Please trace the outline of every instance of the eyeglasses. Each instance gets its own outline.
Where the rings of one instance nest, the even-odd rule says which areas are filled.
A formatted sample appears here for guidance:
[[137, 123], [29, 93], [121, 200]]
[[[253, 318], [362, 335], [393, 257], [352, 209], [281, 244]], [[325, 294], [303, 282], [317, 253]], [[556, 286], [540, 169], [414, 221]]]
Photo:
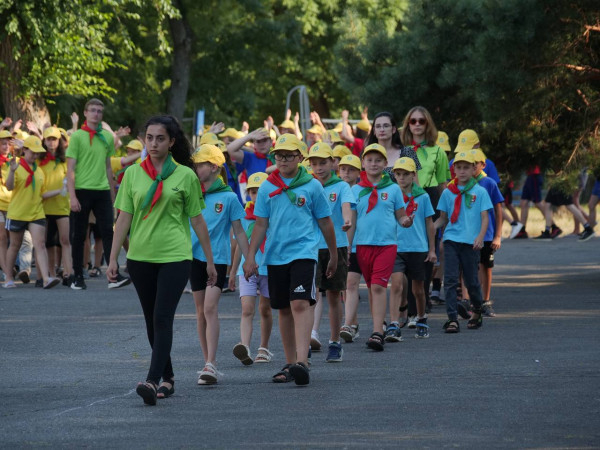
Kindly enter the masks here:
[[383, 124], [376, 124], [374, 128], [378, 130], [383, 129], [387, 129], [392, 127], [393, 126], [389, 123], [385, 123]]
[[301, 155], [297, 153], [291, 154], [286, 154], [276, 153], [275, 152], [274, 157], [277, 161], [282, 161], [286, 162], [293, 161], [293, 160]]
[[269, 141], [271, 141], [271, 139], [269, 138], [262, 138], [264, 139], [259, 139], [254, 141], [255, 143], [260, 144], [265, 143]]
[[97, 108], [88, 108], [88, 111], [92, 113], [103, 113], [103, 109]]
[[411, 118], [409, 121], [410, 125], [416, 125], [417, 123], [420, 125], [425, 125], [427, 122], [428, 121], [424, 118], [415, 119], [417, 118]]

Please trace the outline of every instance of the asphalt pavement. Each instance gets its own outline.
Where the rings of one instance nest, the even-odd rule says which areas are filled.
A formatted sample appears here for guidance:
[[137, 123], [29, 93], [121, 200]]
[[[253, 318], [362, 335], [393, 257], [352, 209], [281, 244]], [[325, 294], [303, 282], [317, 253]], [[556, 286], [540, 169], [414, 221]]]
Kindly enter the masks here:
[[[495, 260], [493, 296], [498, 317], [484, 320], [482, 330], [468, 331], [464, 322], [458, 335], [445, 335], [441, 328], [445, 318], [443, 307], [436, 307], [430, 315], [431, 337], [425, 340], [414, 339], [414, 330], [403, 329], [404, 342], [386, 345], [383, 353], [374, 353], [365, 346], [370, 320], [364, 285], [359, 312], [361, 335], [357, 342], [344, 345], [344, 362], [325, 364], [325, 353], [313, 353], [310, 386], [272, 384], [271, 377], [285, 363], [276, 319], [270, 346], [275, 355], [272, 363], [242, 366], [231, 351], [239, 339], [240, 302], [236, 293], [222, 295], [220, 305], [221, 334], [218, 352], [218, 368], [224, 375], [217, 386], [197, 386], [197, 373], [203, 366], [191, 295], [183, 294], [176, 318], [172, 355], [176, 376], [175, 394], [154, 407], [145, 406], [133, 389], [146, 375], [150, 355], [141, 310], [133, 286], [108, 291], [105, 278], [88, 280], [87, 291], [76, 291], [60, 286], [48, 291], [19, 283], [17, 289], [0, 289], [0, 361], [3, 396], [0, 409], [0, 447], [184, 448], [379, 448], [384, 447], [427, 448], [445, 447], [500, 448], [600, 448], [600, 237], [581, 244], [570, 236], [550, 242], [505, 241]], [[258, 348], [258, 312], [251, 351]], [[326, 312], [321, 327], [322, 338], [329, 334]]]

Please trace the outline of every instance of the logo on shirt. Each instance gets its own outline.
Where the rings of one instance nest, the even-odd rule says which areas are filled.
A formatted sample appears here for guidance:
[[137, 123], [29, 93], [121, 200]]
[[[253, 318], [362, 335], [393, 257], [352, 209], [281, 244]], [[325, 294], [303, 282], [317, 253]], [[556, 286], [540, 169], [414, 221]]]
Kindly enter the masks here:
[[381, 199], [385, 201], [386, 200], [388, 199], [388, 193], [384, 192], [382, 192], [380, 198], [381, 196]]
[[179, 192], [179, 188], [178, 187], [174, 187], [173, 186], [172, 191], [177, 192]]
[[223, 203], [219, 202], [215, 203], [215, 211], [218, 215], [219, 214], [223, 211]]
[[335, 193], [330, 193], [329, 198], [330, 201], [332, 202], [336, 202], [337, 198], [337, 194]]
[[305, 205], [306, 201], [306, 198], [302, 196], [298, 196], [297, 201], [297, 206], [301, 207]]
[[476, 199], [476, 195], [472, 195], [471, 198], [471, 203], [475, 203]]

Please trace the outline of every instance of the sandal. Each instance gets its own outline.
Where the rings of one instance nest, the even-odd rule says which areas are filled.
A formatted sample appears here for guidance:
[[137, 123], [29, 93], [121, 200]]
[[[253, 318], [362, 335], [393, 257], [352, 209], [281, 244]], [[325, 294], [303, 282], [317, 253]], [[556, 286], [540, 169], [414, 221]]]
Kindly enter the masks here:
[[383, 351], [384, 347], [384, 338], [382, 334], [377, 332], [374, 332], [369, 338], [366, 345], [371, 349], [377, 351]]
[[145, 382], [139, 382], [136, 388], [136, 392], [143, 400], [145, 404], [150, 405], [156, 405], [157, 401], [157, 391], [156, 384], [150, 380]]
[[[167, 398], [172, 395], [174, 394], [174, 379], [171, 379], [167, 380], [163, 379], [163, 380], [157, 391], [157, 398], [161, 399], [163, 398]], [[170, 384], [171, 386], [170, 388], [166, 386], [166, 384]]]
[[301, 362], [298, 362], [290, 367], [289, 370], [294, 379], [296, 385], [305, 385], [309, 384], [310, 379], [308, 366]]
[[199, 380], [203, 380], [207, 382], [207, 384], [213, 384], [217, 383], [218, 379], [218, 375], [223, 375], [222, 373], [218, 372], [215, 366], [211, 363], [206, 363], [204, 369], [200, 373]]
[[289, 370], [291, 366], [292, 368], [292, 364], [286, 364], [281, 370], [274, 375], [273, 375], [272, 379], [274, 383], [285, 383], [290, 382], [294, 380], [294, 377]]
[[241, 343], [239, 343], [234, 346], [233, 351], [233, 355], [241, 361], [244, 366], [252, 365], [254, 361], [250, 355], [249, 347]]
[[[483, 319], [483, 315], [481, 311], [474, 311], [472, 316], [470, 320], [468, 321], [467, 326], [468, 329], [479, 329], [482, 325]], [[479, 317], [475, 318], [476, 314]]]
[[101, 270], [99, 267], [95, 266], [93, 268], [88, 271], [88, 273], [91, 278], [95, 278], [100, 276], [101, 274]]
[[452, 333], [456, 333], [460, 332], [460, 326], [457, 320], [449, 320], [444, 324], [443, 329], [446, 331], [444, 332], [450, 334]]
[[263, 347], [259, 347], [258, 350], [257, 356], [254, 360], [255, 363], [270, 363], [273, 356], [273, 355], [268, 349]]

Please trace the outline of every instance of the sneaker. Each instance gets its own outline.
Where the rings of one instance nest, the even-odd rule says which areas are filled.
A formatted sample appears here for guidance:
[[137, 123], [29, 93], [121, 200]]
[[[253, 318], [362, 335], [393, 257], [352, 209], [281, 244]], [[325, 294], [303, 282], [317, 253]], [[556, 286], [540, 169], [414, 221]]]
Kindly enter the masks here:
[[590, 227], [585, 228], [583, 232], [579, 235], [579, 242], [583, 242], [588, 240], [592, 238], [595, 234], [593, 229], [590, 225]]
[[417, 321], [417, 317], [415, 316], [411, 316], [413, 317], [409, 317], [408, 328], [414, 329], [415, 328], [416, 328]]
[[526, 231], [524, 229], [520, 229], [522, 230], [520, 231], [515, 235], [514, 239], [528, 239], [528, 235]]
[[552, 239], [556, 238], [557, 237], [561, 234], [562, 234], [562, 229], [561, 229], [557, 226], [553, 224], [552, 225], [550, 232], [550, 235]]
[[125, 286], [131, 283], [131, 282], [130, 278], [122, 276], [120, 273], [117, 273], [116, 281], [112, 282], [109, 281], [108, 286], [109, 289], [118, 288]]
[[83, 290], [87, 288], [86, 284], [85, 284], [83, 276], [73, 276], [70, 288], [76, 290]]
[[314, 352], [320, 352], [322, 347], [322, 345], [320, 341], [319, 342], [318, 333], [314, 330], [312, 330], [311, 335], [310, 346]]
[[328, 354], [326, 358], [326, 362], [342, 362], [343, 351], [341, 343], [333, 342], [334, 343], [329, 343], [328, 350]]
[[542, 241], [549, 241], [553, 239], [553, 238], [548, 230], [544, 230], [541, 234], [541, 235], [535, 238], [535, 240]]
[[354, 331], [352, 327], [347, 325], [343, 325], [340, 330], [340, 336], [346, 343], [350, 343], [353, 342], [356, 336]]
[[416, 335], [415, 333], [415, 338], [422, 339], [428, 338], [429, 336], [429, 327], [427, 324], [426, 319], [422, 319], [418, 321], [416, 326], [417, 330]]
[[496, 315], [493, 309], [491, 301], [487, 301], [483, 303], [482, 308], [482, 312], [483, 316], [488, 317], [495, 317]]
[[384, 334], [384, 340], [387, 342], [399, 342], [403, 340], [400, 329], [398, 323], [394, 322], [392, 322], [387, 328]]
[[514, 239], [520, 233], [523, 228], [523, 224], [519, 222], [517, 222], [513, 225], [511, 225], [511, 232], [509, 236], [509, 239]]
[[12, 281], [7, 281], [2, 284], [2, 287], [5, 288], [16, 288], [16, 286], [15, 282], [11, 280]]
[[42, 288], [44, 287], [43, 282], [43, 280], [41, 279], [37, 279], [35, 283], [34, 287], [38, 288]]
[[62, 282], [63, 286], [65, 286], [69, 287], [74, 280], [74, 276], [73, 275], [69, 275], [62, 278]]
[[23, 284], [28, 284], [30, 281], [29, 273], [27, 271], [23, 270], [22, 270], [18, 272], [17, 277]]

